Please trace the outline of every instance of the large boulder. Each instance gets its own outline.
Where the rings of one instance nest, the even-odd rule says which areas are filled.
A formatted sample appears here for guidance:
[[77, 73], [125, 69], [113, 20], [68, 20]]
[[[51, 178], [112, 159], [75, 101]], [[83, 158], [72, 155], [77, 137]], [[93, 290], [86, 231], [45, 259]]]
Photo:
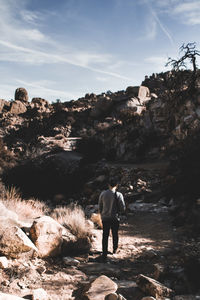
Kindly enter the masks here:
[[0, 225], [0, 253], [3, 255], [14, 258], [19, 257], [22, 253], [31, 251], [32, 250], [37, 251], [37, 249], [35, 246], [23, 231], [18, 227], [14, 225], [10, 225], [9, 223], [1, 222]]
[[0, 291], [0, 300], [22, 300], [25, 299], [14, 295], [2, 293]]
[[15, 100], [18, 100], [26, 102], [28, 101], [28, 93], [26, 89], [24, 88], [17, 88], [15, 92]]
[[150, 92], [148, 87], [144, 86], [129, 86], [128, 88], [127, 86], [126, 93], [127, 95], [133, 97], [137, 97], [139, 100], [140, 104], [142, 104], [147, 101], [151, 99], [151, 97]]
[[138, 287], [146, 294], [154, 297], [157, 299], [162, 299], [166, 297], [170, 297], [170, 299], [173, 294], [173, 291], [159, 282], [149, 277], [148, 277], [141, 274], [138, 276], [137, 283]]
[[59, 255], [61, 252], [61, 248], [63, 241], [62, 233], [63, 234], [65, 230], [65, 228], [63, 227], [57, 222], [55, 220], [48, 216], [42, 216], [34, 221], [33, 224], [30, 229], [30, 236], [37, 248], [39, 257], [46, 257]]
[[143, 103], [151, 99], [151, 97], [150, 93], [149, 88], [144, 86], [140, 86], [138, 93], [138, 98], [141, 100], [139, 101]]
[[[89, 284], [85, 289], [82, 296], [83, 296], [83, 299], [92, 300], [104, 300], [106, 296], [112, 293], [115, 293], [118, 287], [116, 283], [111, 280], [111, 279], [104, 275], [102, 275]], [[78, 299], [77, 297], [76, 299]]]
[[10, 113], [15, 114], [22, 114], [26, 112], [27, 110], [26, 106], [20, 101], [18, 100], [14, 101], [11, 103]]

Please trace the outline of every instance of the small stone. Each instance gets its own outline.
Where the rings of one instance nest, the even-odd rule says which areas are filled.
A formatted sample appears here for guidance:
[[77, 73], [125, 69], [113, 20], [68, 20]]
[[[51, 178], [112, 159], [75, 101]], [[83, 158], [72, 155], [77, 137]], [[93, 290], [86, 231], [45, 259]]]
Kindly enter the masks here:
[[1, 256], [3, 257], [0, 257], [0, 268], [5, 269], [3, 268], [8, 268], [8, 261], [6, 257], [5, 256]]
[[153, 297], [149, 296], [148, 297], [144, 297], [140, 300], [157, 300]]
[[76, 266], [80, 265], [80, 261], [71, 257], [65, 257], [64, 256], [63, 261], [66, 265], [74, 266]]
[[48, 298], [47, 292], [43, 289], [41, 288], [34, 290], [32, 294], [32, 300], [47, 300]]
[[27, 285], [23, 282], [18, 282], [17, 285], [22, 289], [26, 289]]
[[5, 286], [9, 286], [9, 282], [10, 284], [9, 280], [5, 280], [1, 282], [1, 285]]
[[111, 293], [105, 297], [105, 300], [118, 300], [118, 295], [115, 293]]

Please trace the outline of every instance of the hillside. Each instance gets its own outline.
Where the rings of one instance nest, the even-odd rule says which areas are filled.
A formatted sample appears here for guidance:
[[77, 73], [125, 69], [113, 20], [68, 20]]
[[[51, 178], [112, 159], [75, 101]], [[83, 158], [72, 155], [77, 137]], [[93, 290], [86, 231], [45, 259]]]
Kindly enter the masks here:
[[[36, 273], [36, 262], [46, 269], [40, 273], [42, 285], [34, 285], [29, 278], [31, 289], [26, 287], [27, 292], [35, 288], [42, 287], [56, 300], [55, 290], [51, 291], [47, 284], [48, 268], [53, 276], [58, 275], [58, 283], [67, 280], [69, 286], [60, 285], [67, 294], [59, 299], [93, 299], [79, 294], [69, 296], [82, 281], [87, 283], [101, 275], [107, 275], [118, 283], [119, 291], [127, 299], [144, 299], [145, 295], [161, 299], [195, 299], [199, 292], [198, 279], [200, 274], [199, 249], [200, 212], [199, 188], [200, 162], [199, 156], [200, 144], [200, 84], [199, 69], [195, 88], [190, 88], [191, 71], [174, 71], [156, 74], [146, 78], [139, 87], [129, 86], [126, 90], [115, 92], [107, 92], [99, 95], [89, 94], [75, 101], [51, 103], [44, 99], [34, 97], [29, 103], [28, 92], [23, 88], [18, 88], [15, 93], [15, 101], [0, 100], [0, 153], [1, 197], [3, 205], [18, 214], [20, 221], [15, 223], [30, 237], [33, 245], [29, 246], [29, 250], [39, 247], [33, 225], [37, 227], [37, 218], [46, 214], [67, 229], [67, 233], [57, 233], [62, 242], [51, 254], [35, 256], [30, 259], [30, 264]], [[112, 259], [109, 266], [98, 267], [98, 263], [94, 262], [101, 239], [98, 230], [79, 212], [84, 221], [74, 230], [75, 222], [69, 226], [69, 215], [73, 215], [76, 205], [80, 205], [88, 218], [97, 211], [98, 196], [105, 187], [109, 177], [117, 177], [120, 183], [119, 190], [123, 193], [128, 209], [128, 220], [123, 226], [121, 234], [122, 238], [121, 253]], [[158, 294], [144, 289], [138, 277], [140, 273], [162, 282], [164, 286], [158, 288]], [[41, 208], [35, 214], [28, 217], [20, 215], [20, 210], [12, 207], [12, 202], [15, 197], [25, 206], [31, 203], [33, 212], [38, 204]], [[80, 260], [74, 268], [68, 266], [65, 275], [62, 274], [62, 259], [67, 255], [76, 256]], [[1, 291], [8, 293], [11, 279], [11, 267], [2, 271], [4, 286]], [[24, 288], [19, 287], [17, 274], [14, 282], [18, 287], [12, 285], [10, 292], [22, 296], [26, 294]], [[19, 261], [13, 261], [9, 253], [2, 250], [5, 246], [1, 240], [1, 253], [8, 257], [13, 268], [19, 268], [18, 264], [23, 258], [19, 255]], [[88, 231], [79, 237], [80, 228], [89, 226]], [[7, 191], [14, 186], [19, 192], [13, 195]], [[63, 248], [63, 235], [68, 235], [66, 248]], [[122, 280], [128, 281], [129, 287], [123, 289]], [[93, 263], [95, 268], [99, 269], [99, 274], [90, 270]], [[92, 235], [96, 235], [96, 246], [92, 244]], [[118, 260], [121, 273], [117, 273], [116, 266]], [[25, 274], [20, 277], [20, 282], [26, 278]], [[1, 215], [1, 225], [6, 221]], [[56, 266], [57, 272], [51, 269], [52, 265]], [[71, 276], [71, 282], [64, 277]], [[67, 205], [71, 205], [70, 214]], [[154, 231], [158, 222], [158, 231]], [[174, 292], [166, 291], [167, 287]], [[42, 223], [48, 222], [41, 218]], [[23, 227], [20, 222], [26, 223]]]

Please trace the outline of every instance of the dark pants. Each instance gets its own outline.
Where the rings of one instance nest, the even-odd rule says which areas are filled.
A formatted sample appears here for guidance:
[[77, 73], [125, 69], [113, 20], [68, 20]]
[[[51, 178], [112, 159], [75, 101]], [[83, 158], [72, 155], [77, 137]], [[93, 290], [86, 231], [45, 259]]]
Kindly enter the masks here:
[[110, 220], [104, 220], [102, 221], [103, 225], [103, 235], [102, 242], [103, 256], [106, 257], [108, 252], [108, 239], [110, 231], [110, 228], [112, 232], [113, 246], [113, 251], [116, 251], [118, 247], [118, 239], [119, 221], [116, 219], [112, 219]]

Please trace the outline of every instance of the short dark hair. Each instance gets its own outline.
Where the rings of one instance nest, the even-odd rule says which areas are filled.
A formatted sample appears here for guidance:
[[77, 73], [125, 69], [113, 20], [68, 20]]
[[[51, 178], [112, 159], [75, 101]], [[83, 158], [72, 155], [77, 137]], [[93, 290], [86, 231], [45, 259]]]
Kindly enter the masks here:
[[108, 182], [108, 186], [109, 185], [112, 187], [114, 187], [118, 185], [118, 179], [114, 178], [110, 178]]

